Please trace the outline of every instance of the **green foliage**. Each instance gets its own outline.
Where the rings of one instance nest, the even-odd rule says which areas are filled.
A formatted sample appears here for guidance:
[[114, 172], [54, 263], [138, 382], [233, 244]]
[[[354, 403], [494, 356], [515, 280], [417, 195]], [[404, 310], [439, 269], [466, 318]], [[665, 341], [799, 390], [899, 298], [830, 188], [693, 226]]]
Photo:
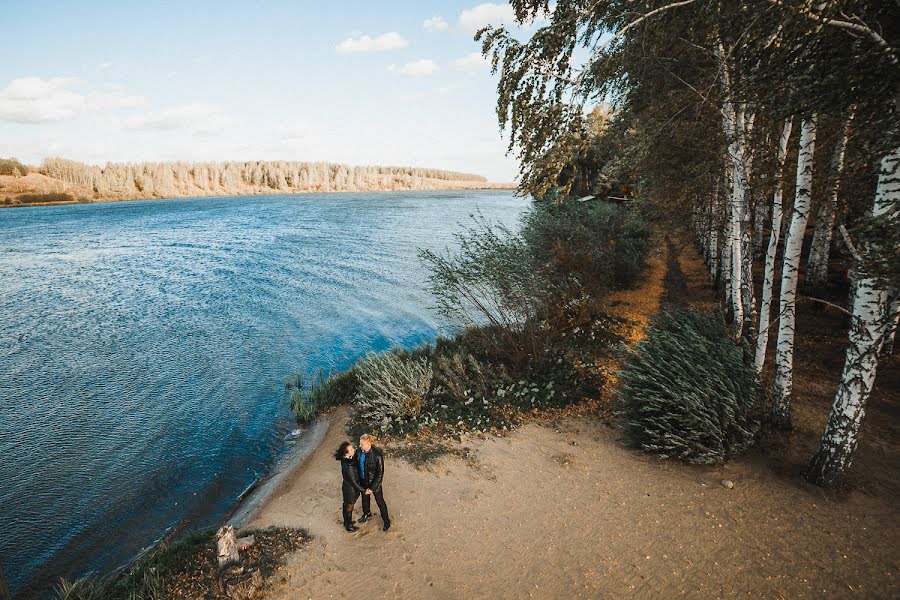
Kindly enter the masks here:
[[73, 582], [63, 579], [61, 579], [54, 589], [54, 594], [55, 600], [103, 600], [107, 598], [105, 590], [105, 585], [103, 579], [93, 578], [83, 578]]
[[290, 401], [291, 409], [297, 420], [302, 423], [307, 423], [326, 410], [334, 406], [350, 402], [356, 393], [356, 386], [357, 380], [352, 370], [330, 375], [319, 369], [309, 377], [308, 387], [305, 387], [304, 378], [301, 373], [297, 373], [287, 380], [285, 385], [290, 392]]
[[370, 351], [355, 367], [357, 390], [354, 402], [356, 418], [375, 424], [386, 425], [395, 420], [402, 421], [421, 414], [432, 383], [433, 370], [426, 356], [413, 356], [409, 351], [393, 350], [379, 354]]
[[854, 237], [858, 240], [858, 244], [862, 251], [861, 261], [856, 267], [865, 276], [875, 278], [884, 289], [895, 289], [900, 288], [900, 223], [900, 203], [896, 203], [883, 213], [876, 217], [866, 216], [858, 226], [854, 228]]
[[569, 200], [556, 204], [540, 203], [523, 218], [522, 236], [533, 254], [534, 268], [542, 268], [555, 285], [561, 288], [575, 283], [586, 289], [595, 298], [611, 290], [625, 288], [632, 284], [643, 266], [649, 247], [650, 230], [635, 210], [601, 201], [580, 202]]
[[13, 176], [25, 176], [28, 172], [28, 167], [15, 158], [0, 158], [0, 175]]
[[[229, 598], [218, 586], [218, 572], [214, 530], [209, 529], [190, 534], [176, 541], [162, 542], [132, 563], [125, 571], [113, 577], [90, 577], [71, 582], [62, 579], [54, 590], [54, 600], [170, 600], [176, 598], [206, 598], [212, 600]], [[242, 535], [254, 535], [256, 543], [241, 555], [241, 567], [248, 571], [257, 569], [264, 579], [271, 576], [286, 554], [303, 546], [311, 538], [306, 530], [276, 527], [266, 529], [242, 531]]]
[[488, 325], [493, 335], [485, 340], [507, 350], [510, 359], [520, 367], [540, 359], [557, 324], [548, 322], [548, 306], [555, 304], [565, 291], [547, 277], [544, 270], [536, 267], [536, 259], [531, 248], [523, 237], [502, 226], [494, 226], [477, 217], [472, 226], [457, 235], [460, 249], [454, 254], [440, 255], [428, 250], [421, 251], [420, 255], [430, 268], [428, 283], [440, 314], [453, 324], [463, 327]]
[[745, 362], [745, 349], [736, 343], [720, 313], [702, 314], [687, 310], [661, 313], [648, 328], [648, 337], [637, 345], [620, 375], [619, 408], [628, 436], [632, 442], [644, 450], [694, 463], [718, 463], [752, 445], [758, 428], [756, 410], [760, 395], [755, 374]]
[[17, 202], [24, 204], [63, 202], [71, 202], [76, 199], [68, 193], [33, 193], [31, 194], [21, 194], [16, 197]]

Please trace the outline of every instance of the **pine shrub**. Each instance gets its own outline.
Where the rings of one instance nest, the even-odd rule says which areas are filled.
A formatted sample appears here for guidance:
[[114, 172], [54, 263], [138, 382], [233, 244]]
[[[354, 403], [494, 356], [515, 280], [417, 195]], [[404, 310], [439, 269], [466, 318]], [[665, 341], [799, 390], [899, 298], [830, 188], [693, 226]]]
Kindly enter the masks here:
[[703, 314], [689, 310], [662, 312], [648, 328], [648, 336], [629, 352], [628, 363], [620, 373], [619, 408], [627, 435], [634, 444], [646, 451], [694, 463], [716, 464], [752, 445], [758, 430], [757, 410], [760, 393], [754, 373], [745, 361], [745, 348], [737, 342], [720, 313]]

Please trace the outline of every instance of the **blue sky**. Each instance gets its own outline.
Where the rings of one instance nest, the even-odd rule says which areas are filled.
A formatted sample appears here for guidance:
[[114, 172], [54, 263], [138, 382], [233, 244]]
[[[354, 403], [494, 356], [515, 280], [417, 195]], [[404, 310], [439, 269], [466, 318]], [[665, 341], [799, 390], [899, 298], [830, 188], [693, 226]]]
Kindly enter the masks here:
[[184, 0], [180, 2], [10, 2], [3, 8], [5, 60], [0, 65], [0, 156], [15, 156], [32, 164], [53, 155], [102, 164], [107, 161], [287, 159], [426, 166], [476, 172], [496, 181], [512, 181], [517, 170], [514, 158], [506, 156], [495, 114], [496, 80], [476, 54], [480, 47], [471, 37], [480, 24], [510, 22], [512, 10], [505, 4], [469, 2], [290, 2], [286, 1], [214, 2]]

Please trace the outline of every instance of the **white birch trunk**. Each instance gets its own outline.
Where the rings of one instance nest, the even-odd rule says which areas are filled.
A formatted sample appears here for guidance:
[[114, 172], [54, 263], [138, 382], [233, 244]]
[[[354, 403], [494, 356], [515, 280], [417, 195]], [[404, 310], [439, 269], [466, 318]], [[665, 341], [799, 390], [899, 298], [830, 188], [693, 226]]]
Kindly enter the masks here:
[[810, 210], [813, 165], [816, 131], [816, 116], [803, 119], [801, 131], [797, 170], [795, 198], [790, 227], [785, 242], [780, 294], [780, 316], [776, 348], [776, 372], [773, 391], [772, 426], [781, 429], [789, 429], [791, 425], [790, 409], [792, 389], [795, 324], [796, 293], [799, 276], [800, 256]]
[[850, 124], [853, 117], [852, 112], [844, 126], [842, 131], [837, 140], [831, 164], [831, 175], [833, 179], [818, 212], [805, 275], [805, 286], [810, 289], [818, 289], [824, 286], [827, 281], [831, 245], [835, 223], [835, 216], [837, 209], [837, 202], [841, 180], [844, 168], [846, 146], [849, 134]]
[[[727, 196], [723, 201], [721, 250], [720, 271], [720, 279], [722, 286], [727, 311], [731, 317], [732, 306], [731, 302], [732, 296], [732, 255], [730, 205]], [[728, 182], [730, 185], [730, 176]]]
[[744, 129], [743, 113], [735, 108], [731, 97], [730, 74], [721, 40], [719, 40], [717, 53], [720, 63], [720, 70], [724, 96], [722, 111], [724, 135], [730, 141], [727, 150], [731, 165], [731, 197], [728, 207], [728, 235], [726, 239], [730, 256], [728, 292], [726, 296], [729, 308], [728, 316], [736, 328], [736, 333], [740, 337], [744, 323], [742, 273], [743, 260], [742, 255], [742, 225], [746, 192], [746, 176], [742, 140]]
[[[861, 276], [854, 283], [851, 310], [853, 316], [850, 327], [849, 342], [842, 375], [827, 424], [818, 449], [809, 466], [807, 479], [819, 485], [833, 486], [841, 483], [852, 462], [853, 455], [858, 443], [859, 431], [876, 375], [878, 356], [888, 324], [886, 309], [888, 292], [874, 278]], [[900, 205], [900, 146], [882, 158], [872, 215], [877, 217]]]
[[741, 297], [743, 321], [741, 328], [742, 333], [749, 338], [752, 338], [757, 316], [753, 279], [752, 216], [750, 203], [751, 193], [749, 184], [752, 167], [752, 154], [749, 150], [748, 142], [755, 118], [753, 114], [748, 116], [743, 114], [737, 123], [738, 142], [742, 176], [742, 188], [739, 200], [740, 204], [741, 226], [740, 232], [741, 254]]
[[714, 284], [718, 287], [720, 274], [719, 240], [719, 231], [721, 227], [721, 214], [722, 206], [718, 183], [712, 201], [710, 220], [710, 229], [708, 241], [708, 264], [710, 271], [710, 277]]
[[726, 100], [724, 112], [724, 126], [727, 133], [733, 137], [728, 149], [731, 162], [731, 197], [728, 206], [729, 231], [728, 240], [730, 259], [730, 269], [729, 296], [730, 316], [740, 335], [744, 322], [743, 281], [743, 250], [742, 236], [746, 197], [746, 181], [742, 149], [738, 137], [738, 117], [730, 103]]
[[776, 271], [775, 267], [777, 250], [781, 232], [781, 226], [783, 211], [782, 205], [783, 187], [782, 183], [784, 163], [792, 126], [792, 119], [787, 119], [784, 124], [776, 157], [776, 172], [780, 176], [773, 195], [772, 222], [770, 237], [765, 257], [764, 277], [760, 308], [758, 333], [756, 339], [755, 368], [758, 375], [762, 373], [765, 361], [769, 334], [771, 305]]

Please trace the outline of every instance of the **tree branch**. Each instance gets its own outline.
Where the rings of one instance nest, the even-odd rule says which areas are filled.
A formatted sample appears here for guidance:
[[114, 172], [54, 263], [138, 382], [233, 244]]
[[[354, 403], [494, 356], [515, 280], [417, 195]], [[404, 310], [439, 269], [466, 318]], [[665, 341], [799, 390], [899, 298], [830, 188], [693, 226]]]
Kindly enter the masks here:
[[[823, 24], [853, 32], [866, 36], [877, 46], [886, 53], [892, 63], [896, 66], [900, 65], [900, 62], [895, 51], [891, 46], [880, 34], [864, 23], [857, 17], [852, 17], [856, 22], [847, 21], [835, 19], [817, 14], [815, 12], [801, 11], [801, 14], [809, 19]], [[779, 6], [786, 7], [780, 0], [769, 0], [770, 3]]]
[[847, 230], [844, 224], [840, 223], [838, 228], [843, 240], [855, 261], [860, 262], [863, 260], [861, 255], [853, 243]]
[[639, 17], [625, 26], [605, 42], [599, 45], [589, 57], [575, 81], [575, 85], [580, 85], [587, 73], [591, 65], [596, 59], [600, 52], [631, 29], [650, 17], [662, 12], [672, 9], [692, 4], [698, 0], [682, 0], [682, 1], [671, 3], [653, 10]]

